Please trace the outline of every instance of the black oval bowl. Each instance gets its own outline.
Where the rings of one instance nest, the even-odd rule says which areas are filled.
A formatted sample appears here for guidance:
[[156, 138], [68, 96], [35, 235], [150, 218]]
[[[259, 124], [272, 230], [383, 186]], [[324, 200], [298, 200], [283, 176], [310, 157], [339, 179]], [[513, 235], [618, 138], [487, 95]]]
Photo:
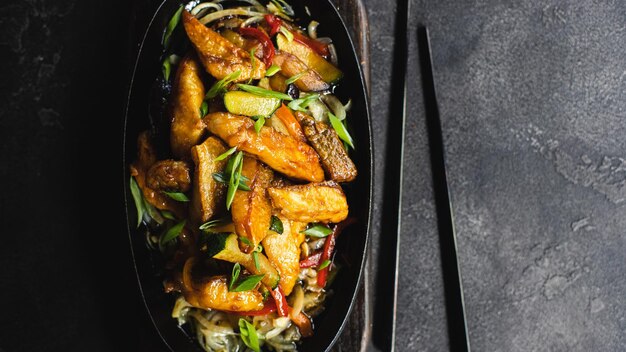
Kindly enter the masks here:
[[[344, 76], [335, 91], [336, 96], [344, 102], [352, 98], [353, 106], [348, 115], [350, 131], [355, 141], [356, 150], [351, 153], [359, 174], [355, 181], [344, 187], [350, 207], [350, 215], [358, 219], [358, 223], [349, 227], [338, 237], [335, 261], [341, 268], [331, 288], [333, 294], [326, 302], [326, 310], [314, 320], [315, 332], [313, 338], [305, 338], [299, 347], [300, 351], [328, 351], [337, 340], [353, 307], [365, 265], [369, 234], [372, 196], [372, 148], [369, 109], [362, 71], [346, 27], [336, 9], [329, 0], [312, 0], [308, 1], [297, 1], [296, 14], [305, 18], [304, 4], [308, 7], [312, 18], [320, 22], [319, 35], [333, 37]], [[161, 41], [164, 27], [182, 1], [166, 0], [159, 5], [150, 22], [141, 43], [129, 90], [124, 129], [123, 163], [128, 233], [139, 283], [147, 310], [165, 344], [173, 351], [202, 351], [194, 338], [171, 317], [174, 297], [163, 292], [159, 257], [145, 245], [145, 228], [136, 229], [137, 218], [136, 211], [129, 188], [129, 165], [136, 157], [136, 138], [142, 130], [155, 127], [154, 115], [159, 114], [160, 106], [154, 103], [153, 89], [161, 74], [160, 58], [163, 52]]]

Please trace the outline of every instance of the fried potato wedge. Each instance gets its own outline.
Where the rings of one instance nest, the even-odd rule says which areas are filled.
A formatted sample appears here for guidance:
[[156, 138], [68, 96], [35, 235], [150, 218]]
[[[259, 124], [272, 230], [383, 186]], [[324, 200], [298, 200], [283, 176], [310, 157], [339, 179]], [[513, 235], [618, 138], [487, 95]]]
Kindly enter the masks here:
[[351, 159], [334, 129], [324, 122], [317, 122], [311, 117], [301, 112], [296, 112], [296, 118], [299, 121], [308, 140], [320, 157], [321, 163], [328, 177], [332, 180], [339, 182], [349, 182], [355, 179], [357, 175], [357, 171], [356, 167]]
[[218, 138], [211, 136], [206, 139], [202, 144], [195, 146], [191, 149], [191, 155], [195, 165], [191, 204], [191, 216], [196, 224], [201, 224], [211, 219], [218, 211], [220, 204], [224, 204], [224, 200], [226, 192], [226, 186], [218, 182], [213, 178], [213, 174], [222, 171], [227, 162], [226, 160], [216, 161], [217, 157], [226, 151], [226, 147]]
[[250, 240], [254, 247], [250, 248], [244, 248], [244, 252], [251, 252], [264, 239], [267, 234], [269, 229], [272, 210], [270, 202], [267, 196], [266, 190], [269, 186], [273, 178], [273, 171], [255, 159], [247, 156], [243, 160], [242, 175], [249, 179], [248, 185], [251, 191], [237, 190], [231, 206], [233, 223], [237, 234]]
[[271, 127], [262, 127], [258, 134], [254, 128], [254, 121], [247, 117], [224, 113], [210, 113], [204, 119], [208, 130], [219, 137], [232, 147], [236, 146], [237, 148], [255, 156], [273, 169], [291, 178], [314, 182], [320, 182], [324, 180], [324, 172], [320, 164], [319, 157], [313, 148], [307, 144], [299, 141], [290, 136], [282, 134]]
[[218, 33], [207, 27], [200, 22], [192, 15], [188, 11], [183, 11], [183, 22], [185, 30], [207, 72], [217, 79], [221, 79], [237, 71], [242, 71], [236, 81], [241, 82], [251, 79], [260, 79], [264, 77], [266, 69], [264, 63], [259, 60], [254, 60], [254, 65], [249, 53], [231, 42]]
[[190, 56], [186, 56], [180, 63], [175, 78], [172, 104], [171, 109], [172, 116], [170, 138], [171, 150], [176, 157], [185, 160], [190, 160], [190, 148], [199, 143], [205, 132], [200, 109], [204, 99], [205, 89], [200, 77], [200, 68], [198, 63]]
[[283, 233], [279, 234], [273, 231], [269, 231], [262, 243], [266, 254], [271, 263], [278, 271], [280, 275], [280, 279], [279, 286], [287, 296], [292, 292], [293, 288], [297, 281], [300, 270], [300, 246], [304, 240], [304, 234], [300, 232], [305, 228], [306, 223], [293, 222], [283, 217], [281, 219], [283, 226]]
[[183, 271], [183, 293], [185, 300], [195, 307], [205, 309], [212, 309], [239, 312], [259, 310], [263, 308], [263, 296], [256, 290], [252, 290], [240, 292], [230, 292], [228, 288], [228, 278], [224, 276], [201, 277], [197, 279], [192, 277], [192, 269], [196, 262], [195, 258], [190, 258], [185, 263]]
[[137, 160], [130, 165], [130, 173], [135, 179], [142, 192], [144, 199], [150, 204], [156, 208], [162, 210], [167, 210], [172, 212], [179, 218], [184, 218], [186, 213], [186, 209], [184, 205], [170, 198], [164, 194], [156, 190], [149, 187], [147, 183], [148, 169], [157, 162], [155, 151], [150, 140], [149, 132], [145, 131], [138, 136], [137, 144], [138, 150]]
[[348, 207], [347, 200], [340, 186], [332, 180], [320, 183], [315, 183], [304, 185], [287, 186], [278, 188], [272, 187], [268, 188], [268, 193], [274, 208], [283, 216], [291, 220], [301, 222], [328, 222], [337, 223], [347, 218], [348, 212]]

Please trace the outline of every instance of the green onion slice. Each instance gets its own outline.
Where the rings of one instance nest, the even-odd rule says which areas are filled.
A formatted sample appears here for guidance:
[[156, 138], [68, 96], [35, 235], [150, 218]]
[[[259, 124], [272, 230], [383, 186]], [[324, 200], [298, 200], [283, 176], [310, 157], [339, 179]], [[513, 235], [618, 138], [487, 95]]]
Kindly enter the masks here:
[[142, 221], [145, 210], [143, 198], [141, 191], [134, 177], [132, 175], [130, 178], [130, 185], [131, 193], [133, 197], [137, 211], [137, 227], [139, 227]]
[[180, 21], [181, 16], [183, 9], [183, 8], [182, 4], [172, 17], [169, 22], [167, 26], [166, 30], [164, 34], [162, 43], [165, 48], [169, 47], [169, 41], [172, 33]]
[[316, 224], [316, 225], [309, 227], [309, 228], [302, 231], [301, 232], [309, 236], [321, 238], [326, 237], [332, 233], [333, 231], [329, 228], [325, 226], [320, 224]]
[[353, 139], [352, 138], [346, 128], [344, 124], [334, 115], [330, 112], [328, 112], [328, 116], [331, 124], [333, 128], [336, 132], [340, 139], [346, 143], [353, 149], [354, 149]]
[[252, 275], [241, 281], [232, 291], [233, 292], [239, 292], [248, 291], [254, 289], [259, 282], [264, 278], [265, 274], [260, 274], [262, 275]]
[[246, 345], [246, 346], [256, 352], [260, 352], [259, 339], [255, 327], [249, 322], [244, 318], [240, 318], [238, 323], [240, 331], [241, 338]]
[[188, 197], [183, 193], [179, 192], [170, 192], [164, 191], [165, 194], [172, 199], [181, 202], [188, 202], [190, 201]]
[[205, 95], [205, 99], [210, 99], [215, 97], [221, 94], [226, 92], [226, 86], [238, 78], [241, 74], [241, 70], [238, 70], [218, 81], [213, 85]]
[[318, 271], [323, 269], [327, 267], [331, 264], [331, 261], [327, 259], [323, 261], [320, 265], [318, 269]]
[[271, 230], [280, 234], [282, 234], [284, 230], [282, 221], [276, 216], [272, 215], [271, 219], [270, 230]]
[[232, 291], [235, 283], [238, 279], [240, 274], [241, 268], [240, 264], [239, 263], [235, 263], [235, 264], [232, 271], [231, 278], [229, 285], [229, 291]]
[[262, 97], [275, 98], [285, 100], [290, 100], [288, 101], [294, 100], [290, 96], [284, 93], [274, 91], [255, 86], [246, 84], [236, 84], [240, 89], [248, 92]]
[[297, 74], [289, 78], [285, 81], [285, 84], [289, 85], [295, 82], [307, 73], [306, 71]]
[[232, 154], [237, 150], [237, 147], [232, 147], [232, 148], [228, 150], [214, 159], [216, 161], [220, 161], [225, 159]]
[[179, 223], [171, 227], [163, 236], [161, 240], [161, 244], [165, 244], [171, 241], [179, 236], [186, 222], [185, 220], [184, 220]]
[[275, 64], [272, 64], [266, 71], [266, 77], [270, 77], [272, 76], [281, 70], [280, 67]]

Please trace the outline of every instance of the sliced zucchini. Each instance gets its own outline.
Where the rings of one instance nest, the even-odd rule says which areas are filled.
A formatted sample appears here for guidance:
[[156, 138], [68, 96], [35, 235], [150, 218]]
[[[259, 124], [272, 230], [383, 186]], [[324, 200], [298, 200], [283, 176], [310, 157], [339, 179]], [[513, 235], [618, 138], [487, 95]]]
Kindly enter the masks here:
[[231, 113], [239, 115], [252, 116], [269, 116], [281, 105], [281, 100], [276, 98], [262, 97], [248, 92], [240, 91], [230, 91], [224, 94], [224, 104], [227, 110]]
[[262, 280], [263, 283], [273, 289], [279, 284], [280, 277], [276, 269], [271, 264], [267, 257], [261, 253], [258, 254], [258, 268], [257, 268], [254, 257], [252, 253], [248, 254], [241, 251], [238, 243], [237, 234], [220, 233], [210, 235], [208, 240], [207, 253], [211, 257], [233, 263], [239, 263], [244, 266], [247, 270], [256, 275], [266, 274]]
[[276, 39], [277, 39], [278, 48], [295, 56], [320, 75], [325, 82], [331, 84], [338, 82], [342, 78], [343, 74], [340, 70], [317, 53], [307, 46], [294, 40], [288, 41], [284, 35], [278, 34]]

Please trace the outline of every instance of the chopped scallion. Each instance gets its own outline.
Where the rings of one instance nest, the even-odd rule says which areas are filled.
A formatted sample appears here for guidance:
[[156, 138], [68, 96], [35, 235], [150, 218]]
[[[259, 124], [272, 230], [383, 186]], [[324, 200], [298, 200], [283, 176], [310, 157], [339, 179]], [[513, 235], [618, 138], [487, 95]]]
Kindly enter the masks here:
[[169, 22], [167, 26], [166, 30], [164, 34], [162, 43], [165, 48], [169, 47], [169, 41], [172, 34], [172, 33], [180, 21], [181, 16], [183, 9], [183, 8], [182, 4], [172, 17]]
[[281, 70], [280, 67], [275, 64], [272, 64], [266, 71], [266, 77], [270, 77], [272, 76]]
[[295, 82], [307, 73], [307, 71], [305, 71], [300, 73], [299, 73], [289, 78], [285, 81], [285, 84], [289, 85]]
[[310, 227], [302, 231], [301, 232], [309, 236], [314, 237], [321, 238], [326, 237], [332, 233], [333, 231], [329, 228], [325, 226], [320, 224], [316, 224], [316, 225]]
[[236, 84], [240, 89], [248, 92], [262, 97], [275, 98], [285, 100], [290, 100], [288, 101], [294, 100], [290, 96], [284, 93], [274, 91], [255, 86], [251, 85], [243, 84]]
[[346, 143], [353, 149], [354, 149], [354, 147], [353, 140], [344, 124], [334, 115], [330, 112], [328, 112], [328, 116], [331, 124], [333, 128], [336, 132], [340, 139]]
[[164, 191], [165, 194], [172, 199], [181, 202], [188, 202], [190, 201], [188, 197], [184, 193], [180, 192], [170, 192]]

